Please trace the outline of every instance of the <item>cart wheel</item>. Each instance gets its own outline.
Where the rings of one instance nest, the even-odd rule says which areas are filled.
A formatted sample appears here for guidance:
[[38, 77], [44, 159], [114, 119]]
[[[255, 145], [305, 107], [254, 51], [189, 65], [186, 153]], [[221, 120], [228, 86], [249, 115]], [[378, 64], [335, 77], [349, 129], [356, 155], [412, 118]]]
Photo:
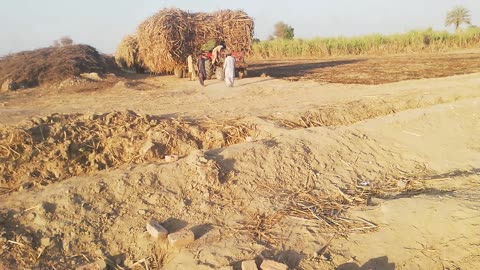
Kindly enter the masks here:
[[225, 78], [225, 76], [224, 71], [222, 67], [217, 67], [215, 71], [215, 75], [217, 80], [223, 81]]
[[215, 74], [214, 72], [215, 68], [212, 63], [211, 60], [206, 60], [205, 63], [205, 67], [207, 78], [207, 79], [211, 79], [214, 74]]
[[241, 79], [245, 77], [246, 77], [246, 70], [240, 70], [238, 76], [239, 74], [239, 79]]

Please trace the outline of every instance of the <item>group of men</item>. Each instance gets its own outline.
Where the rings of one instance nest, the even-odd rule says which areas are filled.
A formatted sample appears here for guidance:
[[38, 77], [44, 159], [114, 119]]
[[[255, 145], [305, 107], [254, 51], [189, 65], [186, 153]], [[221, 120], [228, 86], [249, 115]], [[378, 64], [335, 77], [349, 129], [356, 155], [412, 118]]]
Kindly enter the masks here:
[[[231, 52], [225, 51], [227, 56], [224, 61], [223, 66], [224, 75], [227, 86], [233, 87], [234, 83], [235, 71], [235, 58], [231, 54]], [[201, 85], [205, 87], [204, 79], [207, 79], [207, 75], [205, 65], [205, 61], [207, 58], [203, 53], [199, 53], [197, 56], [196, 68], [198, 79]], [[212, 65], [217, 66], [220, 61], [220, 56], [222, 52], [225, 48], [224, 45], [217, 45], [212, 51]], [[195, 75], [195, 70], [194, 66], [193, 55], [189, 55], [187, 59], [188, 71], [190, 76], [189, 79], [194, 81]]]

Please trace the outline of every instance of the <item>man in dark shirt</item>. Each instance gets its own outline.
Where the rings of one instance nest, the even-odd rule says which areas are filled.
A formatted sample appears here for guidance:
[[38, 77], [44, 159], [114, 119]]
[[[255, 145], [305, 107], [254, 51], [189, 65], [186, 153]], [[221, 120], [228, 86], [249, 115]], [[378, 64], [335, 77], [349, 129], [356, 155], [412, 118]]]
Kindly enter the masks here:
[[201, 52], [198, 56], [197, 60], [198, 76], [200, 84], [205, 87], [204, 80], [206, 79], [207, 75], [206, 76], [205, 62], [205, 58]]

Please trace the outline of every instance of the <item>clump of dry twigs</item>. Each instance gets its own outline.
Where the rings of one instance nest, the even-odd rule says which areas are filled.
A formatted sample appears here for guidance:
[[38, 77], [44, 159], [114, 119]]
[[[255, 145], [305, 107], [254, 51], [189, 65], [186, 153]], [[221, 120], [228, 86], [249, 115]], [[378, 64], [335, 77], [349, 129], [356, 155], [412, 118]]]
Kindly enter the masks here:
[[353, 207], [360, 206], [367, 206], [369, 199], [373, 196], [378, 196], [382, 197], [394, 194], [409, 194], [417, 192], [422, 189], [421, 181], [413, 180], [407, 180], [404, 186], [399, 186], [390, 180], [385, 186], [367, 187], [359, 186], [351, 190], [343, 191], [339, 190], [334, 193], [327, 192], [314, 189], [302, 189], [294, 190], [293, 188], [277, 187], [262, 183], [257, 183], [259, 190], [263, 191], [270, 199], [280, 203], [274, 204], [280, 209], [271, 215], [257, 215], [246, 220], [249, 220], [242, 223], [244, 230], [257, 239], [263, 239], [275, 245], [279, 240], [273, 232], [273, 228], [285, 217], [316, 223], [323, 233], [331, 233], [337, 236], [346, 237], [352, 232], [367, 232], [377, 230], [379, 225], [360, 217], [353, 218], [347, 214], [347, 210]]
[[247, 219], [239, 224], [242, 225], [235, 230], [241, 232], [245, 232], [255, 239], [273, 244], [278, 244], [280, 240], [274, 231], [275, 226], [280, 222], [285, 215], [283, 212], [279, 211], [271, 214], [261, 213], [257, 213], [249, 215]]
[[376, 225], [365, 220], [357, 219], [351, 219], [345, 215], [346, 211], [351, 207], [357, 205], [366, 204], [366, 194], [362, 193], [349, 196], [345, 194], [332, 196], [333, 195], [323, 194], [313, 191], [304, 190], [288, 194], [287, 193], [285, 198], [288, 202], [285, 211], [286, 215], [307, 220], [316, 220], [325, 232], [331, 232], [340, 235], [345, 235], [350, 232], [355, 231], [367, 231], [377, 229]]
[[[354, 190], [346, 192], [340, 191], [335, 194], [331, 194], [316, 190], [280, 188], [260, 183], [257, 183], [261, 191], [265, 192], [270, 199], [278, 202], [282, 202], [282, 205], [275, 204], [279, 207], [278, 213], [283, 217], [287, 217], [316, 223], [321, 230], [326, 233], [332, 233], [339, 236], [344, 236], [353, 231], [369, 231], [377, 229], [377, 225], [369, 221], [357, 218], [351, 218], [346, 215], [346, 211], [353, 206], [366, 205], [368, 199], [371, 195], [371, 191], [363, 189]], [[277, 224], [270, 224], [271, 228]], [[278, 223], [280, 219], [273, 220]]]

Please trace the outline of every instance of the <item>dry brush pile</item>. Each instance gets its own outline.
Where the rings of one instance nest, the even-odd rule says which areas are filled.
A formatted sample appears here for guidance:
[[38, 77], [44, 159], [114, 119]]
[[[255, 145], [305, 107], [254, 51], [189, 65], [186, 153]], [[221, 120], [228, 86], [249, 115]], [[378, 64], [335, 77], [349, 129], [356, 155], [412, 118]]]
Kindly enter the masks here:
[[251, 50], [254, 26], [253, 20], [243, 11], [222, 10], [214, 13], [191, 13], [177, 9], [164, 9], [159, 12], [140, 24], [137, 30], [140, 57], [147, 68], [156, 73], [167, 72], [174, 70], [175, 68], [184, 66], [186, 59], [189, 54], [201, 51], [202, 46], [209, 41], [214, 40], [216, 44], [224, 42], [229, 49], [236, 51], [243, 51], [248, 52]]
[[26, 88], [58, 83], [81, 74], [94, 72], [99, 73], [116, 72], [114, 66], [109, 57], [101, 54], [93, 47], [86, 45], [70, 45], [72, 46], [43, 48], [38, 50], [20, 52], [15, 54], [8, 55], [0, 59], [0, 86], [8, 80], [11, 85], [9, 90], [14, 90], [20, 88]]
[[26, 183], [35, 184], [46, 184], [73, 176], [86, 174], [110, 168], [118, 167], [124, 164], [157, 161], [170, 154], [183, 155], [189, 154], [193, 150], [219, 148], [243, 141], [253, 130], [252, 126], [240, 123], [233, 123], [215, 124], [210, 122], [196, 123], [175, 119], [167, 119], [152, 115], [141, 116], [131, 111], [110, 113], [99, 115], [63, 115], [55, 114], [50, 116], [32, 120], [32, 124], [25, 127], [0, 127], [0, 183], [4, 191], [16, 188]]

